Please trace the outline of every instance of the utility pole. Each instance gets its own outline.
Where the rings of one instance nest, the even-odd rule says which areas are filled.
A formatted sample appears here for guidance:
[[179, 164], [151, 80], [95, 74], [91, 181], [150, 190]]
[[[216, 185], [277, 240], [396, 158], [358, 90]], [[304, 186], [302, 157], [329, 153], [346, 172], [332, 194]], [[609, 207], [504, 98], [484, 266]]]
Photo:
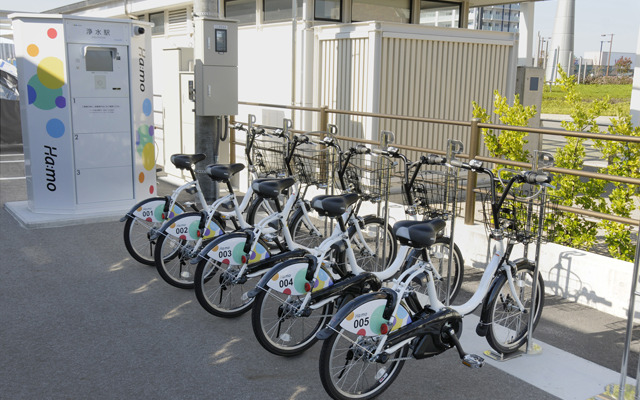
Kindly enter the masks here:
[[601, 37], [608, 36], [610, 35], [610, 41], [609, 39], [610, 47], [608, 57], [606, 73], [606, 76], [609, 76], [609, 70], [611, 55], [613, 38], [614, 34], [612, 33], [610, 34], [602, 34]]
[[[222, 134], [221, 117], [217, 116], [204, 116], [195, 114], [195, 149], [196, 153], [204, 153], [207, 157], [205, 163], [209, 164], [218, 162], [219, 149], [219, 145]], [[218, 17], [219, 13], [218, 5], [215, 1], [201, 0], [193, 0], [193, 11], [196, 16], [207, 17]], [[198, 177], [203, 194], [207, 201], [211, 202], [218, 197], [218, 188], [217, 183], [210, 179], [204, 174], [198, 173]], [[204, 90], [204, 86], [202, 82], [196, 82], [195, 90]], [[204, 46], [204, 43], [197, 43], [201, 39], [196, 37], [195, 46]]]

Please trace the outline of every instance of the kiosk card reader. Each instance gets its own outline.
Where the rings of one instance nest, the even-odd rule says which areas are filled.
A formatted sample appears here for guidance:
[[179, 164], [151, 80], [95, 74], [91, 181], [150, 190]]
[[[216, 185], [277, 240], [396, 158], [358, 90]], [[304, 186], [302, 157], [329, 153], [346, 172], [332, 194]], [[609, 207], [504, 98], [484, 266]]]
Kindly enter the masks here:
[[145, 22], [42, 14], [12, 14], [18, 70], [20, 75], [21, 111], [29, 210], [41, 213], [78, 213], [109, 210], [126, 209], [138, 201], [155, 194], [156, 186], [151, 73], [151, 25]]

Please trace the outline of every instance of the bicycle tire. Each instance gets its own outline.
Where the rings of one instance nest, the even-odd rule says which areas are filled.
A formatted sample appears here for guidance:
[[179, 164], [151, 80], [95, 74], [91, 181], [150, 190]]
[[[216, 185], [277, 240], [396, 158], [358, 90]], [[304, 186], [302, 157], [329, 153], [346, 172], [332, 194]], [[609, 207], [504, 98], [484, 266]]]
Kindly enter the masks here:
[[[384, 219], [373, 215], [363, 216], [360, 227], [367, 245], [366, 248], [357, 234], [357, 228], [354, 226], [349, 227], [348, 233], [358, 266], [368, 272], [379, 272], [384, 270], [389, 267], [395, 258], [397, 253], [398, 245], [396, 238], [390, 225], [386, 223], [386, 241], [383, 241], [380, 232], [385, 226]], [[367, 247], [375, 251], [372, 255], [368, 250]]]
[[[434, 274], [434, 283], [436, 288], [438, 300], [444, 304], [446, 296], [446, 281], [448, 274], [448, 266], [449, 252], [451, 240], [449, 237], [442, 236], [437, 238], [434, 244], [428, 249], [429, 253], [429, 257], [434, 268], [441, 277], [439, 280]], [[451, 265], [451, 279], [449, 283], [450, 292], [449, 293], [449, 301], [452, 305], [460, 289], [464, 278], [464, 260], [458, 246], [454, 242], [454, 260]], [[414, 249], [409, 254], [401, 272], [415, 263], [418, 258], [422, 258], [420, 249]], [[426, 293], [426, 286], [419, 285], [414, 285], [414, 290], [418, 293], [424, 294], [423, 299], [427, 300]]]
[[[404, 364], [404, 359], [407, 355], [409, 350], [408, 346], [404, 346], [391, 355], [389, 360], [384, 363], [369, 360], [365, 357], [366, 352], [361, 349], [375, 349], [375, 338], [360, 336], [342, 329], [332, 334], [323, 344], [320, 354], [319, 369], [321, 381], [327, 393], [334, 399], [344, 400], [355, 399], [370, 399], [379, 395], [387, 389], [398, 376]], [[372, 342], [368, 345], [366, 341]]]
[[[225, 264], [208, 258], [203, 258], [197, 265], [194, 276], [194, 286], [197, 299], [199, 303], [207, 312], [218, 317], [227, 318], [236, 317], [248, 311], [252, 306], [255, 298], [249, 297], [245, 294], [256, 286], [261, 276], [247, 278], [241, 283], [235, 283], [230, 280], [236, 277], [240, 267], [236, 265]], [[237, 234], [231, 233], [216, 238], [210, 245], [229, 238], [238, 237]], [[267, 250], [267, 245], [260, 239], [260, 244]]]
[[258, 223], [263, 219], [272, 214], [276, 212], [276, 207], [272, 200], [268, 200], [264, 198], [256, 196], [251, 202], [249, 206], [246, 211], [246, 221], [249, 225], [254, 226]]
[[302, 301], [305, 295], [293, 296], [278, 292], [270, 288], [266, 288], [257, 295], [252, 310], [252, 325], [255, 336], [263, 348], [275, 355], [289, 357], [303, 353], [317, 342], [316, 333], [325, 326], [326, 322], [330, 319], [333, 312], [333, 304], [329, 303], [315, 310], [308, 316], [294, 316], [295, 305]]
[[[306, 218], [303, 210], [300, 206], [295, 210], [288, 222], [289, 229], [294, 242], [308, 248], [315, 248], [324, 240], [331, 235], [335, 223], [329, 217], [320, 215], [305, 202], [309, 219]], [[313, 224], [314, 230], [309, 224]]]
[[[489, 306], [489, 317], [486, 322], [489, 327], [486, 338], [490, 346], [500, 354], [509, 354], [514, 352], [522, 346], [527, 341], [530, 318], [530, 314], [521, 312], [515, 304], [511, 294], [506, 276], [503, 276], [497, 287], [499, 294], [494, 296]], [[513, 278], [515, 287], [521, 291], [518, 295], [526, 310], [530, 310], [534, 265], [531, 261], [523, 259], [516, 263], [516, 273]], [[544, 306], [544, 282], [539, 272], [538, 281], [533, 330], [537, 326]]]
[[[148, 221], [142, 218], [133, 216], [129, 216], [125, 223], [123, 234], [125, 246], [128, 252], [136, 261], [149, 266], [155, 266], [154, 256], [155, 240], [150, 240], [150, 231], [155, 228], [156, 229], [160, 227], [164, 221]], [[137, 207], [153, 201], [161, 200], [164, 202], [165, 198], [150, 198], [138, 203]], [[174, 206], [182, 211], [185, 208], [180, 204], [176, 202]]]
[[[155, 247], [154, 258], [157, 271], [164, 281], [175, 287], [183, 289], [192, 289], [194, 286], [194, 278], [196, 266], [190, 263], [192, 258], [191, 254], [197, 254], [199, 249], [196, 247], [198, 240], [194, 235], [185, 234], [184, 237], [177, 237], [165, 231], [159, 236]], [[206, 237], [202, 243], [200, 249], [204, 248], [217, 235], [223, 230], [224, 225], [222, 221], [214, 217], [212, 221], [214, 226], [210, 225], [213, 231], [210, 237]], [[182, 219], [201, 219], [201, 213], [192, 212], [190, 213], [184, 213], [170, 220], [169, 223], [179, 223], [178, 221]]]

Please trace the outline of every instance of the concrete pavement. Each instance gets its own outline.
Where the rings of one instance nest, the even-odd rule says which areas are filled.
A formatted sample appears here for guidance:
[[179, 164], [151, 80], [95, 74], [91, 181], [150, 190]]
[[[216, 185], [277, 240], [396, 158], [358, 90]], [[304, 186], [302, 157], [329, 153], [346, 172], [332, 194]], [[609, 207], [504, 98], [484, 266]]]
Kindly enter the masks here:
[[[62, 227], [27, 230], [21, 227], [3, 208], [0, 212], [0, 391], [2, 399], [204, 399], [323, 399], [327, 397], [318, 377], [319, 344], [300, 356], [289, 359], [274, 356], [262, 349], [253, 336], [249, 315], [229, 320], [212, 317], [201, 308], [191, 291], [176, 289], [166, 284], [153, 268], [139, 264], [128, 255], [122, 241], [123, 224], [116, 221]], [[542, 319], [534, 336], [542, 344], [542, 355], [527, 355], [510, 362], [490, 362], [477, 371], [462, 366], [454, 350], [427, 360], [407, 362], [399, 377], [381, 398], [488, 399], [585, 399], [603, 392], [607, 383], [617, 383], [626, 321], [553, 297], [547, 297]], [[20, 149], [3, 148], [0, 154], [0, 200], [2, 204], [27, 199]], [[461, 337], [463, 345], [478, 352], [488, 349], [487, 343], [474, 337], [472, 317], [465, 320], [466, 333]], [[468, 296], [482, 271], [467, 266], [463, 297]], [[638, 344], [635, 340], [629, 368], [635, 372]], [[171, 189], [166, 185], [159, 185], [160, 194]]]

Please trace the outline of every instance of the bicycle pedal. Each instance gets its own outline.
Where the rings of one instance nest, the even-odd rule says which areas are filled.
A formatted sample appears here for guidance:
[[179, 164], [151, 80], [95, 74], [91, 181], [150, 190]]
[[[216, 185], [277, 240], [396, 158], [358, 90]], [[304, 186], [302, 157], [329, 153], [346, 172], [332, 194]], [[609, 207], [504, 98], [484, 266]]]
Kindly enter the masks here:
[[484, 359], [481, 357], [477, 355], [473, 354], [468, 354], [463, 357], [462, 361], [463, 365], [464, 365], [471, 368], [479, 368], [483, 366], [484, 364]]

